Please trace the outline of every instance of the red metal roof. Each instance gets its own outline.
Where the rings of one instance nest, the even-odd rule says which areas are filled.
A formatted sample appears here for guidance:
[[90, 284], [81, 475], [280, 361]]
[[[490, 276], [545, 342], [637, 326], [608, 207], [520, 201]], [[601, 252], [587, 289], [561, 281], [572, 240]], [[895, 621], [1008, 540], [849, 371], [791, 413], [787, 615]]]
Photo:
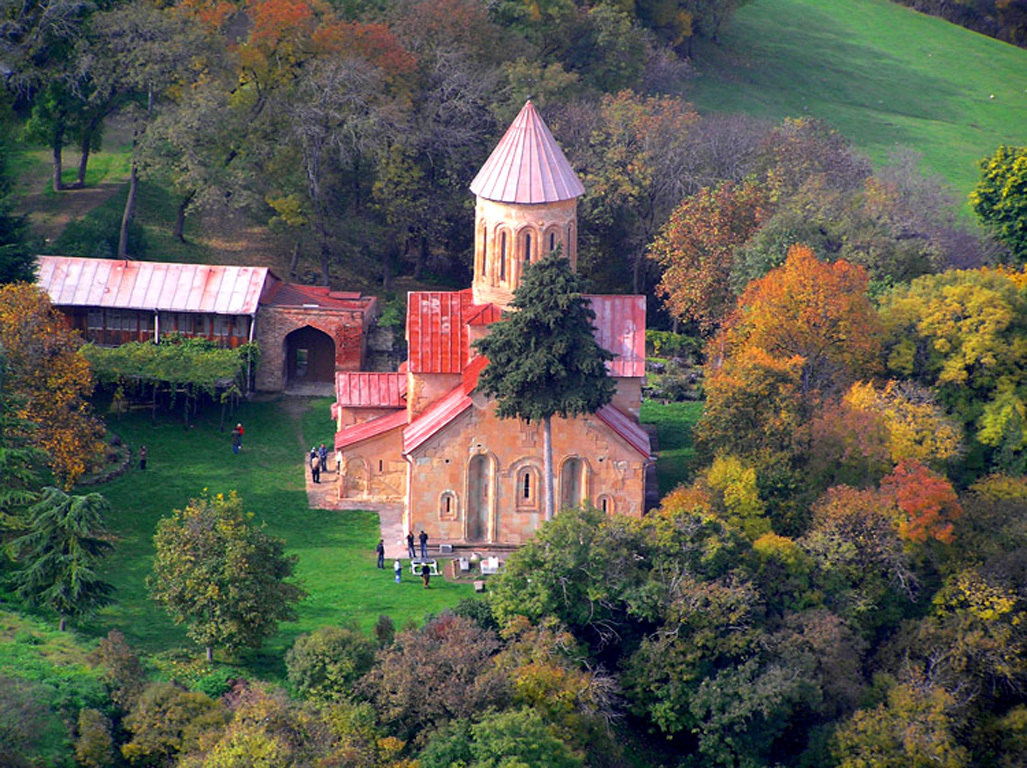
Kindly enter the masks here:
[[645, 297], [637, 295], [590, 295], [591, 307], [596, 315], [594, 322], [596, 339], [599, 345], [617, 356], [608, 365], [609, 375], [616, 377], [645, 377], [645, 350], [646, 304]]
[[469, 307], [474, 306], [471, 289], [455, 292], [412, 292], [408, 294], [407, 314], [408, 370], [415, 373], [460, 373], [468, 357], [469, 339], [464, 314]]
[[421, 445], [446, 426], [472, 405], [471, 394], [477, 385], [479, 375], [487, 363], [486, 359], [477, 355], [468, 367], [463, 372], [462, 383], [419, 415], [403, 431], [403, 452], [408, 453]]
[[89, 306], [130, 309], [212, 313], [230, 315], [254, 315], [269, 272], [266, 267], [247, 267], [136, 261], [55, 256], [39, 256], [38, 284], [47, 291], [55, 306]]
[[483, 325], [487, 325], [498, 320], [502, 319], [502, 308], [495, 304], [489, 303], [487, 304], [474, 306], [466, 321], [467, 324], [472, 326]]
[[471, 191], [480, 197], [499, 202], [526, 204], [540, 204], [572, 199], [584, 195], [584, 188], [546, 125], [530, 101], [528, 101], [491, 154], [470, 185]]
[[381, 407], [404, 408], [406, 404], [407, 378], [406, 374], [400, 373], [349, 372], [336, 374], [336, 396], [338, 405], [344, 407]]
[[373, 302], [373, 297], [364, 297], [358, 292], [348, 292], [334, 291], [325, 286], [311, 286], [285, 282], [277, 279], [273, 276], [261, 299], [262, 304], [278, 306], [318, 307], [332, 309], [349, 309], [366, 310]]
[[647, 459], [654, 459], [651, 450], [649, 435], [637, 421], [613, 406], [607, 405], [596, 412], [596, 416], [605, 423], [615, 432]]
[[345, 447], [386, 433], [392, 430], [404, 427], [407, 422], [407, 411], [403, 409], [391, 414], [366, 422], [350, 426], [335, 434], [335, 450], [339, 450]]

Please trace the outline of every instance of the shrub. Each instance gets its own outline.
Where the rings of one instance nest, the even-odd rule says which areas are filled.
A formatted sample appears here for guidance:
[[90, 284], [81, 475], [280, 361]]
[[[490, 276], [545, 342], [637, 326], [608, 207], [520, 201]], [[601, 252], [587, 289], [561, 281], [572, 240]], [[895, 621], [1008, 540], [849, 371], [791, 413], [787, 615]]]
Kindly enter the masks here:
[[286, 655], [286, 663], [289, 681], [301, 695], [318, 700], [330, 700], [347, 697], [356, 681], [371, 668], [374, 660], [374, 643], [354, 628], [323, 627], [310, 634], [301, 635]]

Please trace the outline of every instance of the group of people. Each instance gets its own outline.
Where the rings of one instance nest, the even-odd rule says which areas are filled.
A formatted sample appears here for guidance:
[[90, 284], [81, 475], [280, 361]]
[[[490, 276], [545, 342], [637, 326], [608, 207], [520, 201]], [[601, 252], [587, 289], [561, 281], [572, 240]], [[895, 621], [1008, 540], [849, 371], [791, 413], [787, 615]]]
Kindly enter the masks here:
[[[417, 538], [420, 546], [420, 556], [422, 560], [427, 560], [427, 544], [430, 536], [422, 529]], [[383, 539], [379, 539], [376, 549], [377, 559], [377, 566], [380, 570], [385, 568], [385, 547]], [[421, 565], [419, 571], [425, 589], [429, 588], [431, 568], [426, 562]], [[415, 542], [414, 534], [411, 530], [406, 537], [408, 553], [411, 560], [416, 559]], [[401, 582], [402, 566], [400, 560], [396, 559], [393, 566], [396, 584]]]
[[320, 475], [322, 471], [328, 472], [328, 450], [323, 442], [319, 447], [311, 447], [309, 454], [309, 463], [312, 479], [314, 483], [320, 483]]

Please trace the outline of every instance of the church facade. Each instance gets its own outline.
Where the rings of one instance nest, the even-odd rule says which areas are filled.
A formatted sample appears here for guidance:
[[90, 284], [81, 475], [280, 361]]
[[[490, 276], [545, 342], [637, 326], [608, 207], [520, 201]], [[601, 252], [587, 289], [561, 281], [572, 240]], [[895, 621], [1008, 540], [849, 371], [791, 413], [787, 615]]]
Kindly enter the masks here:
[[[519, 283], [525, 267], [558, 248], [575, 266], [577, 257], [577, 200], [585, 191], [538, 112], [528, 101], [470, 186], [476, 197], [474, 278], [470, 288], [457, 292], [427, 291], [408, 294], [406, 329], [409, 357], [397, 373], [337, 373], [335, 406], [338, 496], [356, 506], [369, 500], [402, 504], [405, 530], [428, 532], [432, 542], [459, 546], [518, 545], [527, 541], [543, 521], [541, 425], [496, 417], [494, 402], [476, 390], [479, 373], [488, 362], [471, 347], [502, 315]], [[646, 469], [654, 461], [648, 434], [638, 423], [645, 364], [645, 297], [592, 295], [597, 342], [616, 356], [607, 366], [618, 387], [613, 401], [596, 413], [576, 418], [551, 420], [557, 508], [590, 503], [607, 512], [639, 516], [644, 512]]]

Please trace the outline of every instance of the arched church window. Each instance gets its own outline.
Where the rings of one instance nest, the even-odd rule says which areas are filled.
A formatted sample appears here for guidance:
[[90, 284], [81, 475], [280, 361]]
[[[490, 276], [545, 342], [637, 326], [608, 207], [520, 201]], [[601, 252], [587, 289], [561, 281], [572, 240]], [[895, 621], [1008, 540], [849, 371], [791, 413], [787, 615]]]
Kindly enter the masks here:
[[531, 262], [532, 241], [530, 232], [526, 232], [525, 235], [524, 260], [526, 264]]
[[549, 251], [551, 252], [555, 250], [556, 246], [555, 236], [555, 232], [550, 232], [549, 237]]
[[611, 515], [615, 513], [615, 505], [614, 500], [611, 496], [605, 495], [601, 495], [597, 500], [597, 504], [599, 508], [604, 514]]
[[458, 517], [458, 508], [456, 495], [451, 491], [445, 491], [440, 495], [439, 517], [443, 520], [456, 520]]
[[539, 478], [537, 468], [529, 466], [521, 469], [517, 472], [516, 499], [516, 506], [519, 508], [533, 508], [537, 506]]
[[506, 280], [506, 266], [507, 244], [507, 236], [506, 232], [502, 232], [500, 238], [500, 280]]
[[485, 277], [487, 273], [487, 254], [488, 250], [487, 243], [487, 230], [485, 224], [483, 224], [481, 230], [481, 261], [480, 268], [482, 277]]

